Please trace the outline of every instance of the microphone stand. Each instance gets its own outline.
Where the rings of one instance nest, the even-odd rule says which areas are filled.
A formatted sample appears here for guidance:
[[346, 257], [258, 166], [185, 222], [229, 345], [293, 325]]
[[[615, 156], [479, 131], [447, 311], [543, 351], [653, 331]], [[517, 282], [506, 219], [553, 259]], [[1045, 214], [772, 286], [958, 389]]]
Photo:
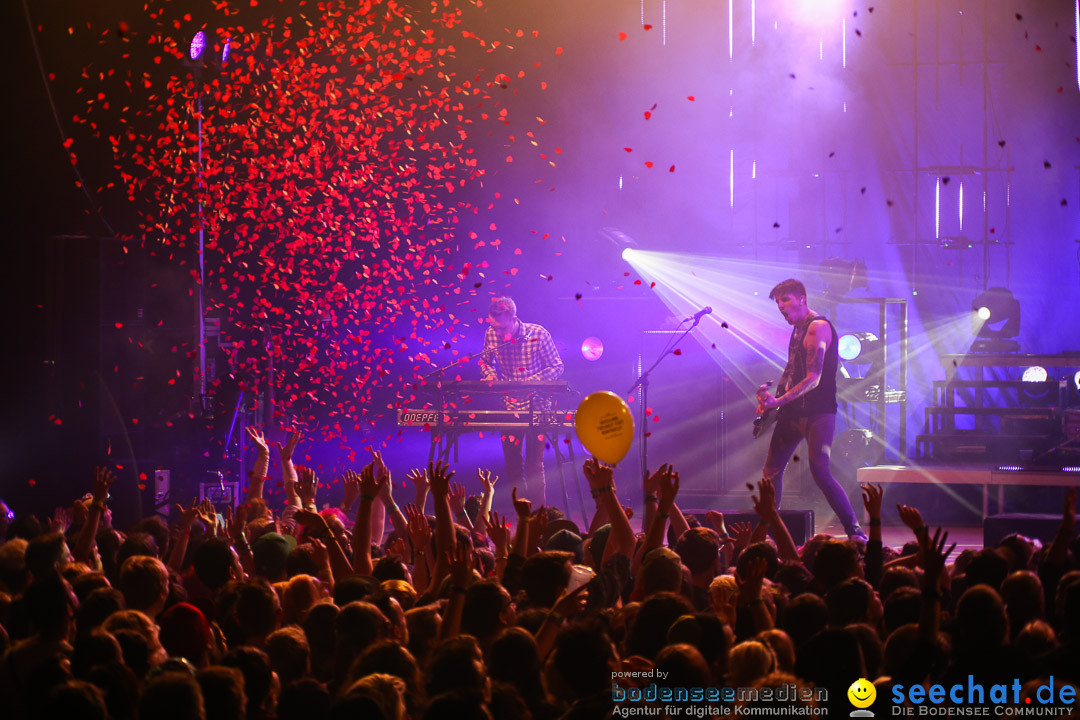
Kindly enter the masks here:
[[653, 364], [646, 370], [640, 374], [626, 394], [630, 395], [640, 387], [642, 391], [640, 412], [641, 420], [639, 428], [640, 434], [640, 446], [643, 476], [646, 480], [649, 472], [647, 458], [647, 440], [648, 434], [646, 424], [647, 398], [650, 375], [667, 355], [677, 348], [684, 338], [700, 324], [701, 317], [691, 317], [683, 320], [680, 326], [688, 320], [693, 319], [692, 324], [673, 342], [668, 344], [661, 352]]

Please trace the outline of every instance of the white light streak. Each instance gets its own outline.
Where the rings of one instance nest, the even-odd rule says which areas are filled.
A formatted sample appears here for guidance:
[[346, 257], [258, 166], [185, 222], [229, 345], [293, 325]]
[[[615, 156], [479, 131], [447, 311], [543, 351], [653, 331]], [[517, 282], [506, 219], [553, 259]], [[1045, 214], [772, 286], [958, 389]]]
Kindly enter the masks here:
[[734, 0], [728, 0], [728, 20], [729, 42], [729, 61], [733, 60], [733, 6]]
[[961, 234], [963, 231], [964, 202], [964, 196], [963, 181], [961, 181], [959, 188], [959, 200], [958, 205], [959, 223], [959, 227]]
[[[846, 18], [842, 18], [842, 68], [846, 69]], [[1080, 2], [1080, 0], [1076, 1]]]
[[752, 163], [752, 179], [756, 179], [756, 161], [755, 159]]
[[[751, 0], [751, 39], [752, 47], [756, 47], [756, 0]], [[1078, 54], [1080, 54], [1080, 50], [1078, 50]]]
[[730, 197], [730, 206], [733, 210], [734, 204], [734, 150], [731, 148], [730, 153], [729, 187]]
[[1076, 47], [1077, 77], [1078, 88], [1080, 88], [1080, 0], [1075, 3], [1075, 23], [1074, 38], [1077, 38]]
[[819, 39], [819, 61], [823, 60], [823, 40], [820, 36]]
[[623, 188], [623, 177], [621, 174], [618, 179], [618, 186], [621, 191]]
[[940, 178], [937, 178], [935, 188], [935, 238], [940, 239], [940, 191], [941, 183]]
[[666, 47], [666, 0], [662, 0], [662, 45]]

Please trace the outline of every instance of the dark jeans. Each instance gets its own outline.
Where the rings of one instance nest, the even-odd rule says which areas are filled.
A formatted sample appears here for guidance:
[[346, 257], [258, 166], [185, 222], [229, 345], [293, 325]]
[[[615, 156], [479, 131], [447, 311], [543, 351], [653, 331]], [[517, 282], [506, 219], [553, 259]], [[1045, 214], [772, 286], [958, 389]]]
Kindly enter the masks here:
[[[508, 481], [507, 488], [518, 487], [518, 497], [530, 499], [534, 510], [545, 504], [546, 485], [544, 467], [544, 452], [548, 439], [546, 434], [525, 431], [521, 432], [503, 434], [502, 441]], [[522, 447], [524, 438], [524, 454]]]
[[775, 489], [777, 508], [781, 501], [784, 469], [801, 441], [806, 439], [808, 447], [808, 461], [813, 479], [842, 523], [846, 533], [851, 534], [858, 525], [858, 521], [848, 496], [837, 480], [831, 474], [829, 464], [836, 419], [834, 412], [795, 418], [779, 418], [773, 433], [763, 473], [767, 477], [772, 480]]

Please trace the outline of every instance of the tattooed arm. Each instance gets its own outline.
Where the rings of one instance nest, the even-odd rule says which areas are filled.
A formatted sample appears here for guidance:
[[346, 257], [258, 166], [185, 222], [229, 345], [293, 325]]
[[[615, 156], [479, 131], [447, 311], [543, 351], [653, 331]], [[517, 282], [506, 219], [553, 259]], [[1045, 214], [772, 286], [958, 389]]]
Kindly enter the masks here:
[[767, 394], [763, 399], [762, 407], [766, 409], [776, 407], [790, 403], [805, 395], [818, 386], [822, 374], [825, 358], [825, 354], [831, 340], [831, 332], [828, 322], [823, 319], [819, 319], [811, 322], [805, 336], [803, 344], [807, 354], [807, 372], [805, 377], [786, 391], [779, 399]]

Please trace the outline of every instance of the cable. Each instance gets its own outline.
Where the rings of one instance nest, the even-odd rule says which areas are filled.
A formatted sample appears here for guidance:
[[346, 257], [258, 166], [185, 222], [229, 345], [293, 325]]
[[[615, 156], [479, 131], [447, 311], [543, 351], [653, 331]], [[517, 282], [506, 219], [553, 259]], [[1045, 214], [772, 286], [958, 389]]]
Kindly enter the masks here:
[[[62, 146], [66, 145], [68, 138], [63, 129], [43, 64], [26, 0], [21, 0], [22, 7], [39, 72], [59, 135], [62, 141]], [[112, 226], [95, 206], [94, 198], [90, 195], [87, 184], [78, 169], [77, 164], [73, 162], [71, 166], [82, 190], [88, 201], [90, 208], [96, 215], [111, 236], [115, 237], [116, 233]]]

